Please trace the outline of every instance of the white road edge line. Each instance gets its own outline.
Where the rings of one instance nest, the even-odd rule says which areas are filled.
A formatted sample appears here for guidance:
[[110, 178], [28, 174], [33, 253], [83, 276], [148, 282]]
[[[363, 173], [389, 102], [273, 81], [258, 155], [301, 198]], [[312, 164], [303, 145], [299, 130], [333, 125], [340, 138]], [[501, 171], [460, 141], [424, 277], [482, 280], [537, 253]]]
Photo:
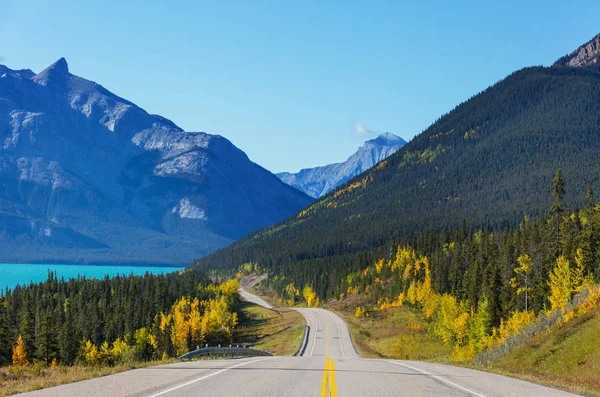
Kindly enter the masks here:
[[252, 361], [246, 362], [222, 369], [218, 371], [202, 377], [192, 380], [171, 388], [148, 396], [149, 397], [157, 397], [171, 392], [211, 377], [232, 369], [246, 365], [258, 362], [268, 360], [274, 357], [268, 357]]
[[388, 362], [393, 364], [407, 368], [434, 378], [440, 381], [462, 390], [479, 397], [486, 397], [486, 396], [464, 387], [457, 384], [441, 377], [432, 374], [420, 369], [408, 365], [393, 361], [388, 360]]
[[342, 336], [340, 330], [340, 328], [337, 315], [334, 313], [332, 313], [331, 316], [336, 324], [337, 327], [339, 340], [341, 349], [342, 357], [345, 358], [345, 354], [342, 341]]
[[314, 316], [310, 310], [307, 310], [308, 315], [309, 314], [313, 321], [315, 325], [315, 329], [313, 335], [313, 343], [309, 356], [313, 356], [314, 349], [316, 345], [316, 338], [318, 330], [318, 324], [315, 317]]

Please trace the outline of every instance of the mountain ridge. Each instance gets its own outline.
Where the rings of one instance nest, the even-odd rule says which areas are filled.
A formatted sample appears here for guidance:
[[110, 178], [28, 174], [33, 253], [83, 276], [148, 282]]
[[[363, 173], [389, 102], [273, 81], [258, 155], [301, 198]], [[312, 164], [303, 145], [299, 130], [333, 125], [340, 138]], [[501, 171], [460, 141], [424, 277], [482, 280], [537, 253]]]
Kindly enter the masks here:
[[394, 153], [406, 143], [403, 139], [391, 133], [387, 132], [373, 139], [367, 141], [354, 153], [344, 162], [303, 169], [296, 173], [283, 172], [275, 174], [284, 182], [302, 191], [312, 197], [317, 198], [322, 197], [340, 185], [357, 175], [365, 171]]
[[0, 194], [0, 245], [14, 248], [1, 250], [0, 260], [10, 261], [121, 262], [126, 263], [143, 262], [181, 264], [225, 245], [261, 227], [283, 220], [311, 202], [309, 197], [286, 185], [268, 171], [253, 162], [226, 138], [201, 132], [186, 132], [168, 119], [147, 112], [94, 82], [71, 74], [66, 60], [62, 58], [38, 74], [28, 71], [16, 71], [0, 65], [0, 121]]
[[358, 271], [389, 253], [399, 243], [405, 243], [414, 236], [429, 230], [440, 231], [463, 227], [466, 233], [477, 228], [499, 230], [518, 225], [523, 217], [535, 218], [546, 213], [551, 204], [550, 187], [557, 169], [561, 168], [567, 185], [565, 202], [582, 207], [589, 186], [600, 189], [600, 85], [600, 70], [595, 67], [528, 67], [517, 71], [470, 98], [442, 116], [383, 163], [353, 178], [289, 220], [257, 232], [192, 264], [196, 267], [230, 269], [245, 263], [255, 263], [281, 276], [288, 276], [298, 285], [310, 284], [319, 287], [318, 296], [331, 297], [340, 278], [353, 271]]

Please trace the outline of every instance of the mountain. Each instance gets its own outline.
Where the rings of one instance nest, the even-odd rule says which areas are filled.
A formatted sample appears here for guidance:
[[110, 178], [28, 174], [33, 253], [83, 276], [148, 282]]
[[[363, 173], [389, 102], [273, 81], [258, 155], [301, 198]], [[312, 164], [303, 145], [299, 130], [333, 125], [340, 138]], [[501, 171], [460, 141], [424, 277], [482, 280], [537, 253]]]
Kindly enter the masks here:
[[562, 169], [566, 184], [565, 202], [572, 208], [584, 204], [588, 186], [600, 189], [600, 68], [593, 65], [582, 67], [527, 67], [516, 72], [471, 98], [440, 118], [385, 161], [352, 179], [285, 222], [265, 229], [195, 262], [192, 266], [233, 268], [244, 262], [253, 262], [293, 279], [297, 285], [319, 285], [319, 295], [325, 296], [335, 290], [333, 286], [350, 271], [355, 271], [388, 253], [392, 242], [405, 242], [417, 232], [457, 227], [499, 229], [517, 225], [523, 216], [536, 217], [546, 213], [552, 202], [550, 190], [556, 169]]
[[224, 246], [260, 228], [285, 219], [310, 203], [311, 198], [286, 185], [271, 173], [249, 160], [245, 154], [225, 138], [200, 132], [186, 132], [167, 119], [151, 114], [93, 82], [71, 74], [66, 60], [62, 58], [38, 74], [28, 70], [12, 70], [0, 64], [0, 261], [133, 262], [180, 264]]
[[591, 40], [578, 48], [570, 54], [563, 57], [556, 61], [554, 65], [556, 67], [562, 66], [577, 67], [582, 67], [596, 65], [600, 57], [600, 33]]
[[390, 133], [385, 133], [374, 139], [367, 141], [351, 156], [344, 163], [336, 163], [319, 167], [303, 169], [297, 173], [292, 173], [284, 172], [276, 174], [282, 181], [304, 192], [315, 199], [323, 196], [355, 176], [363, 172], [388, 157], [407, 143], [402, 138]]

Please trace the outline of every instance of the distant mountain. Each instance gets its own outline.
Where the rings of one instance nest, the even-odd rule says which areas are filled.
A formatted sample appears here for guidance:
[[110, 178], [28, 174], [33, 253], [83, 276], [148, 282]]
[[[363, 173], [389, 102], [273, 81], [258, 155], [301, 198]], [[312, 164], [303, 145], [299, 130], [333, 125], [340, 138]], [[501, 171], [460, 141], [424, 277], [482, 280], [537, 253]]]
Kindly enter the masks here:
[[134, 104], [110, 92], [100, 85], [71, 74], [64, 57], [37, 75], [29, 70], [12, 70], [0, 64], [0, 261], [35, 261], [149, 263], [180, 264], [224, 246], [253, 231], [284, 219], [311, 203], [311, 198], [281, 182], [271, 173], [249, 160], [245, 154], [223, 137], [199, 132], [185, 132], [169, 120], [146, 112]]
[[351, 156], [344, 163], [336, 163], [319, 167], [303, 169], [297, 173], [292, 173], [284, 172], [276, 174], [281, 180], [315, 198], [321, 197], [350, 179], [372, 167], [376, 164], [390, 156], [407, 143], [402, 138], [390, 133], [385, 133], [374, 139], [367, 141]]
[[[340, 279], [352, 271], [362, 270], [381, 257], [390, 257], [393, 245], [410, 243], [418, 249], [429, 236], [414, 237], [424, 231], [446, 229], [439, 241], [450, 243], [448, 229], [460, 228], [465, 235], [478, 228], [501, 230], [519, 224], [523, 217], [535, 218], [547, 213], [552, 206], [551, 185], [557, 169], [562, 169], [566, 186], [565, 204], [571, 209], [585, 205], [588, 186], [600, 192], [600, 65], [588, 62], [589, 66], [532, 67], [521, 69], [466, 101], [444, 115], [385, 161], [352, 179], [285, 222], [262, 230], [196, 262], [194, 266], [232, 268], [247, 262], [257, 263], [279, 276], [286, 276], [297, 285], [310, 284], [317, 287], [320, 296], [333, 296]], [[486, 258], [468, 256], [464, 262], [478, 261]], [[572, 248], [571, 240], [560, 243]], [[495, 238], [505, 238], [499, 232]]]

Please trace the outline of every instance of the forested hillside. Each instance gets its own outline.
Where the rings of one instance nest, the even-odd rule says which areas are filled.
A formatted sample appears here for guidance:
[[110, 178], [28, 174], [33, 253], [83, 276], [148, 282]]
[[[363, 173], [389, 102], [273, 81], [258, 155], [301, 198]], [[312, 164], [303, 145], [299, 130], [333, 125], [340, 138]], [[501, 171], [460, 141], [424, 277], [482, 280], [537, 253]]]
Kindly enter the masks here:
[[[451, 359], [459, 361], [470, 361], [479, 353], [488, 352], [529, 326], [536, 327], [531, 333], [539, 332], [586, 314], [600, 306], [600, 205], [596, 204], [592, 188], [588, 192], [586, 205], [567, 212], [564, 201], [566, 184], [559, 169], [554, 180], [552, 189], [554, 200], [548, 214], [535, 221], [525, 218], [514, 228], [498, 232], [482, 230], [472, 231], [467, 227], [418, 234], [372, 262], [340, 279], [334, 289], [335, 297], [345, 306], [357, 302], [350, 308], [358, 318], [371, 315], [375, 316], [391, 308], [408, 307], [427, 325], [419, 327], [453, 349]], [[269, 286], [279, 295], [282, 302], [294, 303], [301, 288], [297, 278], [273, 275]], [[411, 335], [400, 334], [396, 343], [397, 358], [406, 358], [413, 354], [416, 342]]]
[[551, 204], [550, 185], [556, 169], [561, 168], [568, 185], [565, 201], [572, 207], [585, 205], [587, 186], [600, 187], [600, 68], [594, 66], [581, 68], [563, 67], [534, 67], [522, 69], [470, 99], [439, 119], [395, 154], [372, 169], [358, 176], [287, 221], [262, 230], [196, 262], [192, 266], [204, 268], [234, 269], [244, 262], [255, 262], [276, 274], [291, 277], [299, 284], [313, 284], [321, 297], [334, 297], [337, 293], [339, 280], [348, 273], [359, 270], [395, 245], [418, 233], [431, 230], [435, 233], [445, 229], [469, 235], [471, 230], [482, 228], [487, 231], [500, 230], [519, 225], [524, 216], [534, 220], [546, 213]]
[[185, 271], [177, 274], [135, 276], [94, 279], [59, 280], [50, 272], [47, 282], [9, 289], [0, 298], [0, 366], [12, 363], [17, 366], [25, 366], [35, 361], [40, 362], [67, 365], [78, 363], [90, 365], [112, 365], [116, 363], [141, 361], [178, 356], [206, 343], [230, 343], [233, 328], [237, 325], [237, 315], [231, 305], [238, 300], [238, 281], [234, 280], [214, 285], [199, 271]]

